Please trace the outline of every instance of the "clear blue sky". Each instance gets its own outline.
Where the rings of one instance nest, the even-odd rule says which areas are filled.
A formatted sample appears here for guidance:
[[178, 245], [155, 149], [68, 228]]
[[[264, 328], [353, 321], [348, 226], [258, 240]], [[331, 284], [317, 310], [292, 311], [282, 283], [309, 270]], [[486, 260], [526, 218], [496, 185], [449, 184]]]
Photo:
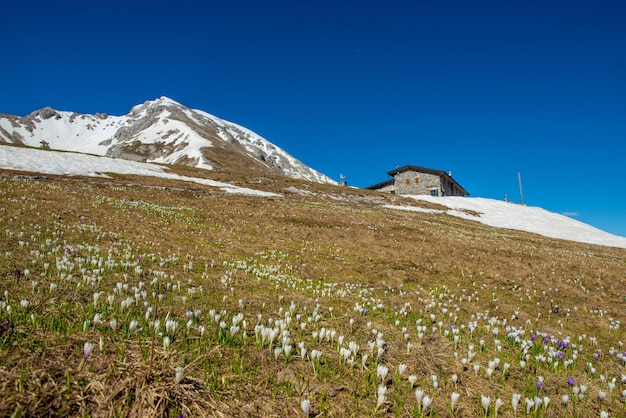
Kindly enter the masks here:
[[336, 179], [343, 172], [351, 185], [364, 187], [387, 179], [386, 172], [398, 165], [414, 164], [453, 172], [454, 178], [474, 196], [520, 201], [517, 174], [522, 173], [525, 203], [562, 213], [618, 235], [626, 236], [626, 1], [469, 1], [465, 0], [395, 1], [181, 1], [173, 2], [98, 2], [58, 1], [4, 2], [0, 35], [3, 46], [3, 62], [0, 68], [0, 113], [23, 115], [45, 106], [85, 113], [126, 114], [133, 105], [164, 96], [250, 128], [312, 167]]

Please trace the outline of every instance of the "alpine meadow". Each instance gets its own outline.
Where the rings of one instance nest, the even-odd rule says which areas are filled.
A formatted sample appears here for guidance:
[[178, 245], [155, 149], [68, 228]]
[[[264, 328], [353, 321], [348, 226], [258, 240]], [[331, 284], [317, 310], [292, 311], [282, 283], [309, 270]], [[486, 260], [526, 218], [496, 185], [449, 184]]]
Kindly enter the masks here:
[[255, 195], [169, 178], [111, 174], [107, 178], [34, 174], [4, 169], [0, 181], [0, 272], [2, 279], [0, 307], [0, 416], [158, 416], [162, 417], [293, 416], [503, 417], [622, 416], [626, 415], [626, 350], [624, 343], [626, 249], [554, 239], [515, 230], [498, 228], [441, 213], [395, 210], [389, 205], [444, 209], [441, 205], [398, 196], [289, 178], [280, 175], [214, 170], [172, 165], [169, 172], [264, 192]]

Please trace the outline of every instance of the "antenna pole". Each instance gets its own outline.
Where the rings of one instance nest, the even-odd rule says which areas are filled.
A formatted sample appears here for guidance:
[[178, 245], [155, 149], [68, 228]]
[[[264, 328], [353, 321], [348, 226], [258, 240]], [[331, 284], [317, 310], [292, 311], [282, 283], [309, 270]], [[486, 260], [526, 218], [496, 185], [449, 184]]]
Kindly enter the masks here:
[[518, 180], [520, 192], [521, 200], [522, 205], [524, 205], [523, 189], [522, 186], [521, 174], [522, 173], [518, 172]]

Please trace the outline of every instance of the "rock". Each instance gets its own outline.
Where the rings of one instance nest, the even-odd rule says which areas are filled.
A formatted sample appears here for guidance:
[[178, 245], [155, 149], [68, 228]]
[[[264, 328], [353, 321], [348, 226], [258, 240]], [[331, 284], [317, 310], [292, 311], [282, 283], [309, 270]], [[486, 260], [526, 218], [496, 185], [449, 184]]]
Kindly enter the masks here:
[[45, 120], [53, 117], [57, 117], [57, 119], [61, 117], [55, 110], [50, 107], [45, 107], [37, 112], [38, 116]]

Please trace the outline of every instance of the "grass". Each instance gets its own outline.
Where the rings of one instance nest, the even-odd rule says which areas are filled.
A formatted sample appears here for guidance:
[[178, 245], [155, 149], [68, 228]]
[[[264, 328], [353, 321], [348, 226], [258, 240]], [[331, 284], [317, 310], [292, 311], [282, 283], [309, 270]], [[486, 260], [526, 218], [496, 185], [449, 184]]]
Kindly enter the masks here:
[[[310, 400], [309, 416], [514, 416], [512, 394], [521, 394], [515, 416], [624, 416], [626, 391], [624, 321], [626, 250], [575, 243], [490, 227], [449, 216], [381, 209], [381, 204], [417, 204], [403, 198], [276, 177], [214, 173], [215, 179], [281, 194], [277, 199], [230, 195], [208, 187], [158, 179], [116, 176], [113, 180], [51, 178], [43, 179], [0, 179], [0, 389], [0, 416], [304, 416], [300, 401]], [[416, 388], [433, 401], [426, 407], [415, 398]], [[461, 395], [452, 409], [451, 393]], [[381, 377], [378, 366], [386, 366], [388, 373]], [[180, 168], [188, 176], [201, 171]], [[496, 411], [496, 398], [504, 402]]]

